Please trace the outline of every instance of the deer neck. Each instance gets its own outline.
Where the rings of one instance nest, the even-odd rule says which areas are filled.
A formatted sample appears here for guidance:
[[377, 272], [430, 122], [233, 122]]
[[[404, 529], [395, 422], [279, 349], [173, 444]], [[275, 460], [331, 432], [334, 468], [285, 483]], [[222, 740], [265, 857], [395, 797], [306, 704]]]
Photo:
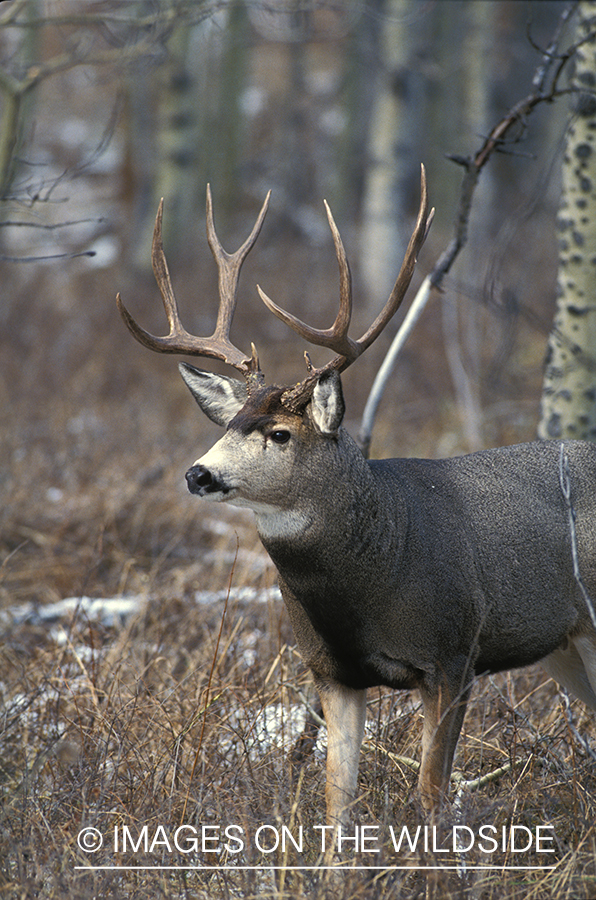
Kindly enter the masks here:
[[330, 547], [345, 548], [355, 539], [369, 545], [374, 544], [376, 533], [383, 529], [395, 530], [395, 513], [387, 508], [387, 495], [370, 466], [349, 434], [341, 428], [336, 444], [316, 456], [295, 491], [291, 504], [284, 510], [255, 510], [257, 529], [262, 542], [276, 563], [278, 558], [305, 553], [319, 555]]

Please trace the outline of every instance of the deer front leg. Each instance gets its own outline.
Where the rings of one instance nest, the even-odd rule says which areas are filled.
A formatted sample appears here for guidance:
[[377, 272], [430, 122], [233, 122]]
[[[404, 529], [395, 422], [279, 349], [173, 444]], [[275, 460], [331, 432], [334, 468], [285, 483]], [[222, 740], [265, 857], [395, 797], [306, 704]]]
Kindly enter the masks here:
[[350, 807], [356, 797], [359, 757], [363, 737], [366, 712], [366, 690], [354, 690], [337, 683], [317, 679], [316, 684], [320, 697], [327, 727], [326, 800], [326, 812], [327, 824], [333, 825], [344, 824], [348, 821]]
[[423, 807], [433, 820], [447, 796], [455, 749], [464, 719], [467, 701], [472, 687], [471, 683], [463, 688], [449, 690], [443, 683], [435, 690], [420, 689], [424, 708], [424, 716], [419, 786]]

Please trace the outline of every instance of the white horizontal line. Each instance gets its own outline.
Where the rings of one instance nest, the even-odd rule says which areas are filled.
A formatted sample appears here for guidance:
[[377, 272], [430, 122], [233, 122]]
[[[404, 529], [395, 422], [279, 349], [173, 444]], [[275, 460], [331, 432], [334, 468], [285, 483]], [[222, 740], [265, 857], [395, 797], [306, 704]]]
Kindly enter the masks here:
[[468, 870], [532, 871], [553, 871], [557, 865], [541, 866], [518, 866], [453, 864], [441, 866], [396, 866], [392, 865], [380, 866], [284, 866], [214, 865], [197, 866], [185, 865], [110, 866], [106, 865], [94, 866], [74, 866], [75, 870], [101, 871], [154, 870], [160, 871], [175, 870], [210, 871], [275, 871], [289, 870], [296, 871], [375, 871], [424, 871], [437, 870], [454, 871], [463, 869]]

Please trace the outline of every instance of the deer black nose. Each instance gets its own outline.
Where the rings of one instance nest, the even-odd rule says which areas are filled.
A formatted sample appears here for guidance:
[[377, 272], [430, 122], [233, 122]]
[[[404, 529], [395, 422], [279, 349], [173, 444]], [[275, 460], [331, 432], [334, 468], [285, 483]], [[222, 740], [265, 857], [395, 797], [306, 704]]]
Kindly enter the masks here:
[[201, 465], [194, 465], [187, 471], [185, 476], [187, 481], [187, 485], [190, 492], [194, 494], [203, 494], [207, 492], [211, 492], [220, 489], [217, 481], [209, 470], [205, 467]]

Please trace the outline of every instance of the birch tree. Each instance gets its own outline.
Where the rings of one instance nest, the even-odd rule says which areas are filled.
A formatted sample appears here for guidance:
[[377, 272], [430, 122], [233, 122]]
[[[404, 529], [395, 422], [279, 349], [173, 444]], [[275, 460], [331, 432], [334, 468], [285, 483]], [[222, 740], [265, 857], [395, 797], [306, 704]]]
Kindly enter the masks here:
[[563, 439], [578, 438], [596, 440], [596, 3], [583, 0], [578, 4], [576, 66], [573, 81], [575, 87], [573, 117], [567, 133], [562, 170], [562, 192], [558, 219], [559, 257], [556, 314], [549, 339], [538, 434], [542, 439]]
[[383, 9], [384, 18], [379, 50], [382, 63], [370, 124], [368, 153], [372, 162], [366, 173], [363, 209], [362, 242], [360, 260], [362, 280], [368, 297], [376, 298], [389, 292], [394, 281], [396, 261], [408, 240], [403, 227], [407, 217], [404, 207], [409, 180], [417, 186], [418, 166], [411, 161], [417, 159], [417, 152], [414, 148], [420, 144], [421, 79], [416, 76], [416, 65], [413, 59], [416, 48], [413, 44], [414, 31], [409, 20], [413, 8], [410, 0], [388, 0]]

